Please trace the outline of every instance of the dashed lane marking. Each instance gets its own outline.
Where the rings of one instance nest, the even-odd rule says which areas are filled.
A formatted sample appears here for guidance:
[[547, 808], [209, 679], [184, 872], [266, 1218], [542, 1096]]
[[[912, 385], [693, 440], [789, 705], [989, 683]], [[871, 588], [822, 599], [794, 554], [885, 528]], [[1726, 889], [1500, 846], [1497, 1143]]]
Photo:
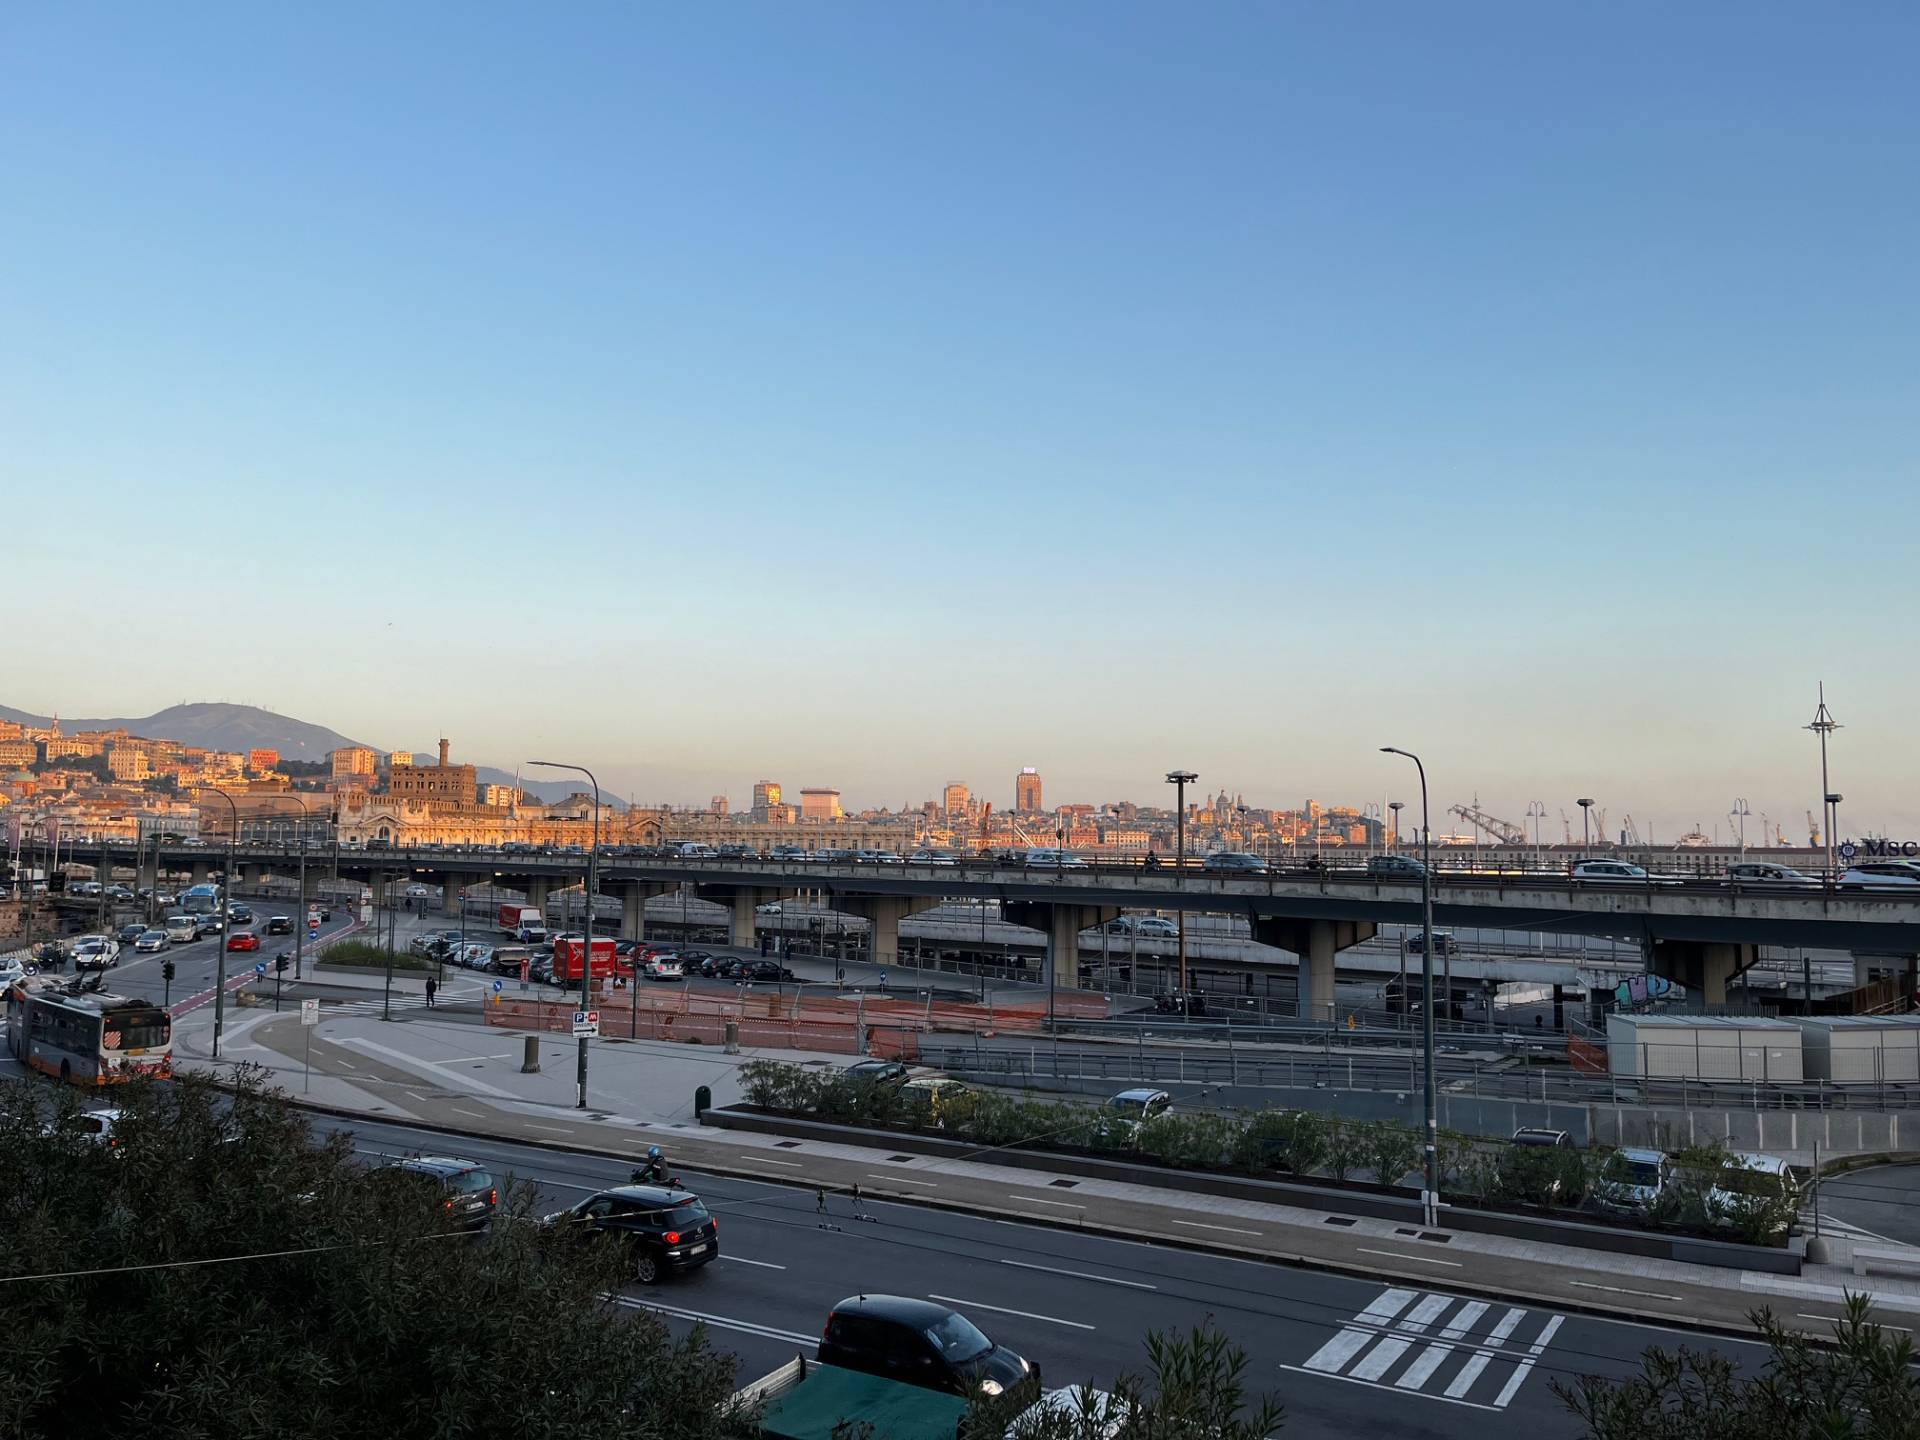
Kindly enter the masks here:
[[1087, 1323], [989, 1304], [975, 1300], [965, 1300], [954, 1297], [929, 1293], [929, 1298], [940, 1300], [952, 1305], [1003, 1313], [1093, 1332], [1097, 1327]]
[[1360, 1247], [1356, 1247], [1358, 1252], [1374, 1255], [1444, 1266], [1451, 1268], [1463, 1268], [1462, 1262], [1454, 1262], [1432, 1257]]

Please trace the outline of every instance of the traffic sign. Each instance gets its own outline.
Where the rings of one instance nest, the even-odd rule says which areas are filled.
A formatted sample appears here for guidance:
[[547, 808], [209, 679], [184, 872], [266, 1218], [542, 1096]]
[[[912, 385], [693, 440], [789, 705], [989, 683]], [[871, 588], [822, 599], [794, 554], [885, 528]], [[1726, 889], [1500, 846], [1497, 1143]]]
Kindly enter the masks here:
[[267, 968], [264, 961], [254, 963], [254, 972], [257, 977], [264, 977]]
[[319, 1018], [319, 1006], [320, 1002], [316, 999], [302, 999], [300, 1016], [303, 1027], [316, 1025]]
[[491, 988], [494, 993], [499, 994], [503, 989], [504, 981], [497, 978], [492, 983]]
[[586, 1037], [597, 1038], [599, 1034], [599, 1012], [595, 1010], [576, 1010], [573, 1014], [573, 1024], [572, 1031], [575, 1037]]
[[309, 933], [316, 933], [320, 927], [320, 920], [316, 917], [309, 917], [308, 924]]

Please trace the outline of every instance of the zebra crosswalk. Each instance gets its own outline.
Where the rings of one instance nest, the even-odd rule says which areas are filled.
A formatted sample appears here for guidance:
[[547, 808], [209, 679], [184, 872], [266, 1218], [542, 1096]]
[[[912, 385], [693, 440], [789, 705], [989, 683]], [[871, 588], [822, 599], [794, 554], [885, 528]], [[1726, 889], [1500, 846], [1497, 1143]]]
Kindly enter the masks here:
[[1300, 1365], [1283, 1365], [1288, 1370], [1488, 1409], [1503, 1410], [1512, 1402], [1566, 1317], [1495, 1303], [1409, 1289], [1387, 1288]]

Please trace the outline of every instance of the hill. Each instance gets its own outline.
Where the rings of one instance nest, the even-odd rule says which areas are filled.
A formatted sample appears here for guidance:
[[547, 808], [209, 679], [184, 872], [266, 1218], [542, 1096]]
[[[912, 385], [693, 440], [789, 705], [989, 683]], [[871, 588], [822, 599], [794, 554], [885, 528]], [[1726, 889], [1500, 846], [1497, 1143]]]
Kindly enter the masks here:
[[[254, 748], [274, 748], [289, 760], [320, 761], [333, 749], [365, 744], [327, 727], [249, 705], [204, 702], [176, 705], [143, 717], [81, 718], [62, 716], [59, 722], [64, 733], [123, 728], [135, 735], [176, 740], [191, 746], [242, 752]], [[521, 779], [522, 789], [544, 801], [560, 800], [579, 787], [581, 782], [557, 781], [537, 782]], [[0, 718], [31, 726], [49, 726], [52, 718], [0, 705]], [[514, 773], [491, 766], [478, 766], [476, 775], [481, 784], [514, 784]], [[437, 754], [437, 743], [414, 751], [429, 759]], [[384, 755], [390, 752], [378, 746], [369, 746]]]

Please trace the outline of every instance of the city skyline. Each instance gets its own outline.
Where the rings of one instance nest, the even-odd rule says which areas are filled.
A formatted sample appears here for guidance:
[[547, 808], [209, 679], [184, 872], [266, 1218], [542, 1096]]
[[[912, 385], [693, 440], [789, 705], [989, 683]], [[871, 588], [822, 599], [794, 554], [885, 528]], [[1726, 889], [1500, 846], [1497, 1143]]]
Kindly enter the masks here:
[[[1821, 800], [1807, 723], [1822, 679], [1843, 725], [1833, 755], [1844, 824], [1920, 835], [1919, 679], [1867, 610], [1874, 585], [1912, 564], [1916, 193], [1901, 184], [1920, 110], [1908, 70], [1920, 12], [1862, 6], [1809, 25], [1792, 11], [1650, 8], [1583, 14], [1494, 4], [1179, 14], [1132, 4], [899, 15], [860, 3], [817, 14], [752, 2], [723, 12], [591, 6], [562, 23], [498, 14], [449, 30], [432, 12], [46, 9], [11, 17], [0, 124], [16, 141], [0, 286], [14, 341], [0, 357], [11, 599], [0, 677], [7, 701], [116, 714], [131, 696], [232, 695], [406, 746], [445, 732], [502, 769], [536, 756], [589, 760], [622, 796], [740, 795], [761, 770], [892, 806], [959, 776], [1005, 800], [1017, 765], [1038, 762], [1056, 800], [1147, 794], [1171, 764], [1269, 803], [1409, 793], [1383, 743], [1425, 755], [1438, 808], [1478, 798], [1497, 815], [1587, 794], [1666, 833], [1717, 823], [1738, 795], [1793, 823]], [[195, 563], [166, 564], [113, 605], [81, 604], [81, 577], [189, 522]]]
[[[701, 812], [717, 798], [754, 794], [753, 801], [733, 800], [729, 813], [746, 814], [761, 810], [760, 787], [770, 785], [776, 806], [781, 796], [833, 795], [849, 814], [883, 810], [905, 816], [929, 805], [944, 814], [949, 788], [960, 787], [962, 804], [990, 801], [997, 813], [1015, 812], [1022, 780], [1045, 785], [1044, 813], [1075, 805], [1107, 806], [1128, 803], [1152, 810], [1172, 810], [1172, 798], [1157, 775], [1136, 776], [1130, 788], [1099, 793], [1073, 789], [1075, 771], [1019, 764], [997, 779], [986, 774], [921, 784], [922, 794], [889, 793], [858, 770], [843, 778], [805, 774], [797, 783], [768, 774], [778, 766], [737, 766], [703, 773], [685, 794], [629, 791], [610, 780], [631, 772], [591, 756], [607, 797], [644, 806]], [[1746, 801], [1748, 844], [1770, 844], [1782, 832], [1791, 847], [1805, 842], [1810, 823], [1821, 819], [1816, 773], [1809, 800], [1799, 807], [1770, 800], [1760, 787], [1750, 786], [1721, 807], [1692, 814], [1635, 803], [1630, 794], [1593, 793], [1595, 824], [1605, 817], [1606, 839], [1617, 840], [1629, 822], [1649, 844], [1670, 844], [1692, 831], [1733, 844], [1741, 828], [1732, 807]], [[1242, 783], [1201, 774], [1189, 792], [1189, 806], [1206, 806], [1223, 790], [1256, 811], [1296, 812], [1310, 803], [1385, 814], [1390, 799], [1402, 801], [1401, 833], [1417, 834], [1418, 795], [1385, 787], [1370, 794], [1344, 792], [1308, 781], [1304, 789], [1283, 795], [1273, 783]], [[1474, 834], [1474, 823], [1450, 812], [1455, 805], [1471, 805], [1550, 844], [1584, 833], [1577, 796], [1535, 795], [1524, 802], [1499, 801], [1481, 791], [1455, 796], [1437, 788], [1432, 798], [1435, 835]], [[1910, 836], [1897, 819], [1887, 822], [1850, 799], [1843, 800], [1838, 838], [1874, 835]], [[373, 742], [357, 742], [377, 753], [432, 762]], [[1798, 743], [1817, 769], [1819, 749], [1809, 733]], [[482, 758], [480, 763], [496, 770], [513, 770], [524, 762]], [[1848, 771], [1836, 763], [1833, 783], [1840, 784]], [[1845, 739], [1834, 742], [1836, 756], [1844, 758]], [[1436, 786], [1446, 772], [1434, 770]], [[1545, 812], [1535, 817], [1536, 801]]]

